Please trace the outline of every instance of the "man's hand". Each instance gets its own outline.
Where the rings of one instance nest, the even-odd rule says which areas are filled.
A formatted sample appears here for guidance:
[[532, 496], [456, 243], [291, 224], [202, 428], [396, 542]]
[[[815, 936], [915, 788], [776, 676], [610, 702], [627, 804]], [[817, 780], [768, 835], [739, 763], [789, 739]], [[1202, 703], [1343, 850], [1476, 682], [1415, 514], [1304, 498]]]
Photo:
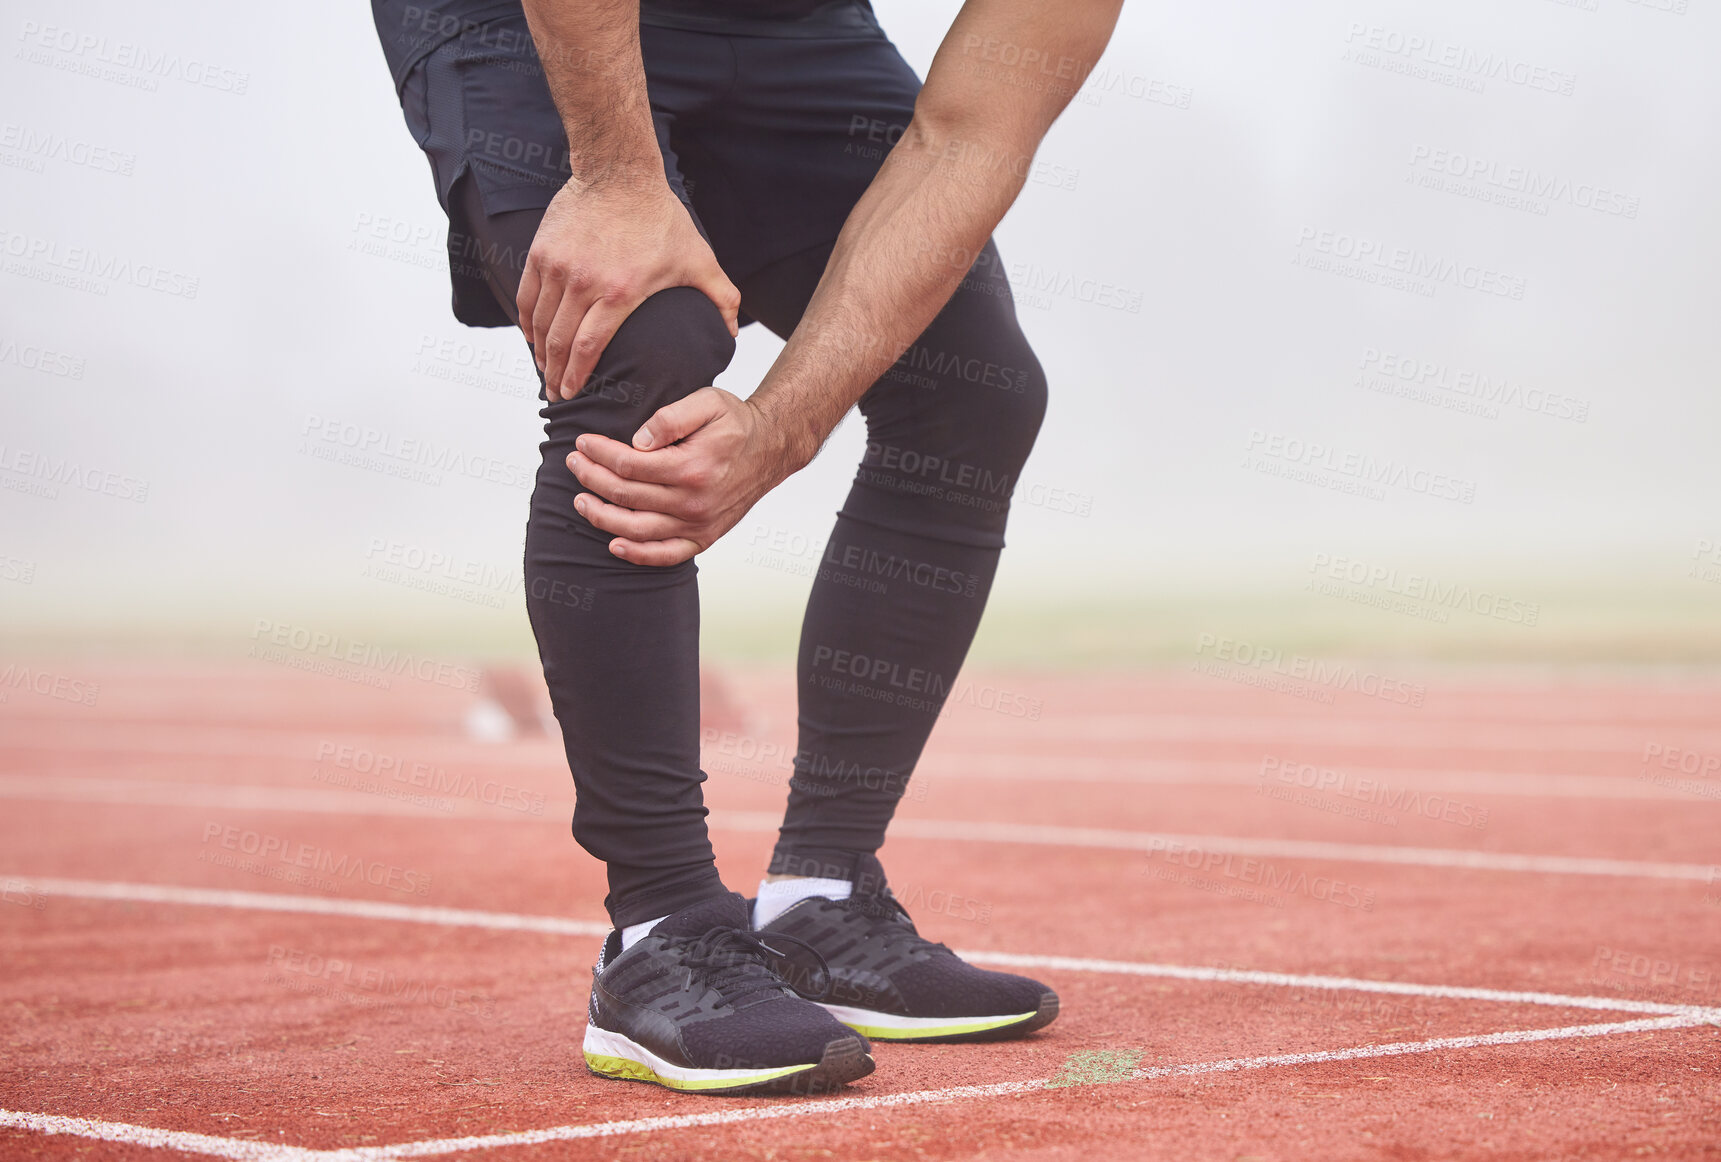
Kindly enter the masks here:
[[721, 269], [702, 235], [659, 171], [654, 174], [589, 183], [572, 180], [555, 195], [533, 240], [517, 296], [520, 324], [545, 380], [549, 400], [572, 399], [588, 378], [601, 352], [625, 318], [650, 295], [673, 286], [691, 286], [704, 292], [722, 312], [732, 335], [736, 334], [740, 294]]
[[720, 389], [709, 386], [657, 411], [635, 435], [631, 446], [595, 433], [580, 436], [566, 463], [590, 493], [579, 495], [575, 508], [594, 526], [617, 537], [608, 546], [614, 555], [630, 562], [656, 566], [674, 565], [703, 551], [736, 524], [763, 495], [807, 463], [811, 452], [793, 447], [793, 441], [767, 410]]
[[604, 347], [631, 311], [653, 293], [675, 286], [693, 286], [711, 298], [736, 334], [740, 294], [723, 273], [688, 212], [668, 186], [653, 122], [639, 41], [639, 0], [523, 0], [523, 6], [550, 91], [566, 128], [572, 177], [549, 204], [527, 257], [516, 300], [522, 330], [532, 346], [551, 401], [572, 399], [588, 378]]
[[[1036, 148], [1104, 50], [1123, 0], [966, 0], [934, 59], [908, 127], [847, 219], [807, 309], [767, 376], [748, 400], [708, 387], [656, 413], [628, 445], [594, 434], [581, 436], [566, 463], [588, 490], [576, 503], [590, 524], [615, 536], [609, 551], [627, 561], [662, 566], [688, 560], [734, 526], [763, 494], [809, 462], [838, 421], [933, 320], [1024, 185]], [[539, 232], [519, 301], [540, 351], [573, 344], [573, 358], [550, 384], [569, 399], [617, 323], [647, 294], [674, 284], [704, 289], [733, 322], [737, 297], [704, 248], [665, 244], [671, 221], [661, 188], [649, 199], [640, 183], [609, 184], [614, 176], [641, 177], [657, 163], [633, 0], [589, 0], [579, 9], [555, 0], [523, 0], [542, 56], [550, 61], [557, 46], [610, 38], [619, 87], [593, 90], [625, 101], [628, 117], [590, 116], [596, 105], [577, 70], [546, 70], [569, 133], [574, 172], [589, 182], [559, 194]], [[553, 287], [543, 277], [551, 258], [560, 277]], [[675, 228], [693, 230], [683, 210]], [[1039, 75], [1049, 61], [1051, 82]]]

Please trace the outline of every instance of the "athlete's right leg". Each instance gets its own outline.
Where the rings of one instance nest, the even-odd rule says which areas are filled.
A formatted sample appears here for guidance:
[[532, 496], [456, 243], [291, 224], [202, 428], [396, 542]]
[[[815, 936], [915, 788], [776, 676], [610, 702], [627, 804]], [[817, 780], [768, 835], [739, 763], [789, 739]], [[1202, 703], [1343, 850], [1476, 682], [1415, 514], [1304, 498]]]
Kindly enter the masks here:
[[[582, 1053], [597, 1074], [713, 1093], [825, 1090], [866, 1075], [873, 1067], [867, 1040], [786, 987], [775, 966], [780, 954], [751, 935], [747, 903], [719, 883], [706, 833], [698, 756], [698, 608], [694, 564], [659, 570], [630, 564], [608, 554], [607, 542], [573, 507], [580, 488], [564, 461], [579, 434], [595, 431], [624, 441], [656, 410], [709, 383], [727, 365], [734, 344], [716, 307], [699, 291], [678, 287], [650, 297], [623, 322], [575, 399], [545, 405], [546, 433], [526, 537], [525, 580], [528, 607], [577, 790], [574, 835], [608, 867], [613, 924], [595, 965]], [[408, 125], [432, 162], [443, 207], [449, 214], [456, 317], [479, 326], [517, 325], [514, 304], [523, 266], [549, 199], [567, 178], [567, 144], [518, 8], [482, 24], [458, 24], [461, 33], [400, 80]], [[732, 57], [725, 44], [690, 35], [654, 37], [646, 71], [667, 180], [686, 203], [667, 134], [672, 120], [727, 88]], [[383, 38], [418, 10], [379, 0], [374, 9]]]
[[[694, 562], [666, 568], [630, 564], [608, 553], [610, 535], [593, 528], [573, 507], [581, 486], [564, 462], [579, 435], [593, 431], [625, 442], [656, 410], [712, 382], [730, 361], [735, 345], [715, 304], [697, 289], [675, 288], [651, 296], [626, 319], [600, 357], [590, 382], [575, 398], [542, 407], [546, 433], [527, 526], [524, 581], [528, 610], [578, 795], [572, 830], [582, 846], [608, 866], [610, 893], [606, 903], [617, 928], [653, 919], [722, 892], [705, 826], [699, 759], [698, 595]], [[450, 240], [462, 261], [479, 263], [499, 304], [513, 316], [521, 268], [543, 212], [531, 209], [486, 216], [471, 182], [462, 181], [454, 193], [469, 236]]]
[[[710, 383], [729, 363], [735, 344], [716, 306], [700, 291], [683, 287], [659, 292], [632, 311], [603, 351], [591, 378], [574, 399], [545, 405], [546, 434], [527, 529], [524, 575], [528, 609], [576, 786], [575, 837], [608, 867], [613, 931], [599, 954], [582, 1045], [588, 1068], [597, 1074], [707, 1093], [824, 1092], [866, 1075], [874, 1069], [868, 1042], [820, 1008], [785, 990], [776, 968], [778, 953], [751, 937], [748, 906], [719, 882], [706, 830], [699, 764], [698, 598], [693, 561], [665, 569], [631, 564], [608, 553], [609, 535], [594, 529], [573, 507], [581, 487], [564, 462], [579, 434], [597, 432], [625, 442], [654, 411]], [[539, 210], [486, 215], [473, 203], [459, 217], [477, 237], [450, 239], [480, 258], [493, 293], [512, 312], [523, 260], [541, 217]], [[661, 922], [624, 947], [622, 928], [660, 918]]]

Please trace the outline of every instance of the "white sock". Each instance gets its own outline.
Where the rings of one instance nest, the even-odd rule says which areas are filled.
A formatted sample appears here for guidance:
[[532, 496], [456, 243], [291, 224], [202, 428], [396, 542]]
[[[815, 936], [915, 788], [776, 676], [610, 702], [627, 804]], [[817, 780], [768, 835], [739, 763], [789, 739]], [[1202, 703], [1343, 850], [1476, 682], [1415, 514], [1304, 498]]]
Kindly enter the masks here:
[[650, 932], [661, 921], [669, 917], [661, 917], [627, 926], [621, 930], [621, 936], [622, 950], [624, 951]]
[[764, 926], [804, 899], [818, 897], [840, 900], [850, 898], [853, 884], [846, 880], [810, 877], [795, 877], [774, 881], [761, 881], [753, 911], [753, 922], [756, 929]]

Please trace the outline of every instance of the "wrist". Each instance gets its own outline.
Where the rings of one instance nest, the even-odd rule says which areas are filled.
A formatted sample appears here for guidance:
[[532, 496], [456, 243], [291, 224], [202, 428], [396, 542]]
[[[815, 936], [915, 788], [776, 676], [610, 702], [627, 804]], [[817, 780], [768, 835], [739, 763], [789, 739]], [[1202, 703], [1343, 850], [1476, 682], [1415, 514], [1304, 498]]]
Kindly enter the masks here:
[[570, 158], [571, 175], [563, 187], [577, 194], [615, 192], [632, 195], [661, 186], [667, 188], [662, 156], [654, 152], [648, 156], [612, 156], [583, 158], [577, 157]]
[[589, 124], [582, 126], [566, 125], [569, 147], [567, 157], [571, 175], [567, 184], [577, 189], [611, 187], [626, 190], [650, 184], [667, 185], [664, 159], [648, 117], [635, 123], [624, 116], [618, 124], [599, 131]]
[[822, 445], [826, 432], [821, 432], [816, 425], [792, 408], [783, 408], [771, 393], [754, 393], [753, 404], [766, 437], [769, 454], [780, 469], [780, 479], [785, 479], [810, 463]]

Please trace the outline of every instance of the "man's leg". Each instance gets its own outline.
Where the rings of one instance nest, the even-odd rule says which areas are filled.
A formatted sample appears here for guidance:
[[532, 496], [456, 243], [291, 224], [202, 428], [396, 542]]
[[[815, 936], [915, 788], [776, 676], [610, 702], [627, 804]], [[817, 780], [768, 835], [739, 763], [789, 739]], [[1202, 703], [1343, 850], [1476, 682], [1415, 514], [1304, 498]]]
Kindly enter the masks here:
[[[869, 427], [866, 454], [819, 566], [804, 621], [799, 660], [800, 741], [784, 825], [753, 915], [764, 939], [802, 941], [821, 953], [831, 984], [818, 999], [840, 1020], [874, 1040], [967, 1041], [1016, 1037], [1045, 1027], [1060, 1011], [1056, 993], [1031, 978], [979, 969], [921, 935], [891, 893], [876, 852], [971, 643], [1000, 557], [1009, 501], [1043, 415], [1047, 389], [1042, 371], [1018, 326], [995, 248], [988, 245], [955, 296], [912, 347], [860, 402]], [[778, 327], [799, 316], [787, 292], [816, 275], [804, 257], [791, 278], [787, 264], [740, 284], [747, 309]]]
[[[858, 854], [875, 852], [972, 640], [997, 566], [1011, 493], [1044, 414], [1046, 380], [1020, 328], [996, 250], [988, 245], [952, 298], [904, 359], [859, 401], [868, 425], [868, 452], [821, 562], [804, 621], [799, 660], [800, 739], [788, 810], [771, 871], [782, 874], [798, 859], [812, 872], [845, 874]], [[798, 325], [845, 221], [913, 117], [920, 81], [888, 40], [877, 36], [823, 39], [732, 38], [737, 74], [717, 117], [702, 119], [676, 143], [676, 155], [716, 254], [743, 294], [742, 310], [785, 337]]]
[[[663, 568], [631, 564], [608, 553], [609, 535], [593, 528], [573, 507], [582, 488], [564, 462], [579, 434], [596, 432], [625, 442], [656, 410], [712, 382], [733, 355], [734, 343], [716, 306], [697, 289], [675, 288], [652, 296], [629, 316], [602, 354], [588, 386], [574, 399], [545, 405], [546, 435], [528, 520], [525, 551], [525, 587], [529, 614], [578, 795], [572, 830], [583, 848], [608, 866], [610, 892], [606, 904], [617, 928], [655, 919], [722, 892], [706, 830], [699, 762], [698, 594], [694, 562]], [[523, 262], [542, 214], [535, 209], [486, 216], [470, 181], [455, 190], [470, 236], [451, 239], [459, 261], [480, 263], [496, 297], [512, 315]]]
[[[1046, 402], [1046, 377], [1019, 327], [995, 247], [988, 245], [954, 297], [909, 351], [860, 401], [869, 428], [866, 453], [816, 573], [803, 624], [798, 660], [799, 742], [785, 819], [770, 867], [771, 874], [849, 880], [858, 856], [876, 852], [978, 628], [1003, 546], [1009, 501], [1041, 422]], [[791, 329], [824, 264], [822, 252], [791, 260], [742, 283], [745, 308], [776, 329]]]
[[[800, 741], [785, 819], [770, 869], [777, 876], [762, 886], [752, 917], [767, 942], [808, 945], [824, 959], [830, 990], [803, 992], [870, 1039], [953, 1040], [1014, 1036], [1041, 1028], [1058, 1015], [1057, 995], [1037, 981], [969, 966], [943, 946], [922, 939], [890, 893], [875, 853], [973, 638], [998, 563], [1011, 495], [1045, 410], [1045, 378], [1020, 329], [996, 251], [989, 244], [951, 300], [908, 353], [859, 402], [868, 424], [868, 451], [832, 535], [808, 604], [799, 656]], [[714, 251], [742, 292], [742, 310], [784, 336], [798, 325], [843, 225], [914, 113], [920, 82], [886, 38], [874, 36], [822, 39], [729, 38], [736, 68], [717, 117], [702, 119], [674, 147]]]
[[[675, 288], [650, 296], [621, 323], [576, 399], [545, 405], [546, 435], [527, 531], [525, 578], [528, 607], [576, 785], [575, 836], [608, 867], [613, 924], [595, 963], [581, 1052], [593, 1073], [705, 1093], [822, 1092], [864, 1076], [874, 1068], [867, 1041], [816, 1005], [789, 992], [775, 965], [781, 954], [751, 935], [746, 900], [723, 889], [714, 868], [701, 799], [698, 760], [698, 608], [694, 564], [651, 569], [619, 560], [574, 506], [581, 487], [564, 462], [579, 435], [592, 431], [625, 441], [655, 411], [711, 382], [732, 357], [733, 342], [718, 309], [697, 289]], [[513, 320], [523, 265], [568, 155], [559, 117], [530, 50], [530, 31], [516, 8], [436, 49], [402, 83], [403, 110], [437, 177], [440, 199], [449, 216], [457, 318], [486, 326]], [[685, 205], [687, 198], [668, 136], [679, 109], [693, 109], [729, 84], [730, 56], [720, 43], [682, 40], [672, 59], [659, 54], [647, 74], [666, 179]], [[508, 165], [510, 149], [549, 162], [534, 169]], [[379, 3], [379, 28], [393, 23]]]
[[[608, 553], [609, 536], [594, 529], [573, 507], [581, 486], [564, 462], [578, 435], [592, 431], [625, 441], [654, 411], [708, 384], [727, 365], [735, 347], [720, 312], [701, 291], [675, 287], [647, 298], [619, 327], [578, 396], [545, 406], [546, 437], [527, 529], [525, 571], [528, 608], [576, 785], [575, 837], [608, 867], [613, 930], [599, 953], [581, 1048], [588, 1068], [596, 1074], [705, 1093], [826, 1092], [873, 1072], [869, 1043], [822, 1009], [787, 992], [775, 966], [779, 953], [750, 936], [746, 903], [719, 882], [706, 832], [699, 763], [698, 600], [693, 561], [665, 569], [629, 564]], [[450, 238], [480, 255], [494, 294], [510, 308], [539, 212], [527, 211], [488, 216], [474, 203], [463, 213], [477, 239]]]

